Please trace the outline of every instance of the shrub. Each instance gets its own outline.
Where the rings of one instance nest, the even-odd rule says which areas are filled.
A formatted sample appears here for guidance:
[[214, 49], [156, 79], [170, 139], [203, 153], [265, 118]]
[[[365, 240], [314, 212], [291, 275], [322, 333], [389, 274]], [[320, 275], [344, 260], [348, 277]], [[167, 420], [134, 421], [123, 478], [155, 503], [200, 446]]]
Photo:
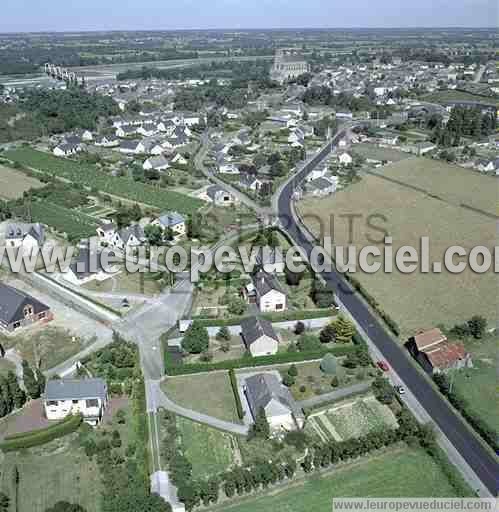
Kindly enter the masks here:
[[294, 329], [294, 333], [297, 335], [298, 335], [302, 334], [305, 330], [305, 325], [302, 321], [298, 321], [295, 325]]
[[239, 391], [236, 374], [233, 368], [229, 372], [229, 378], [235, 399], [236, 407], [237, 412], [239, 419], [243, 419], [245, 414], [241, 401]]

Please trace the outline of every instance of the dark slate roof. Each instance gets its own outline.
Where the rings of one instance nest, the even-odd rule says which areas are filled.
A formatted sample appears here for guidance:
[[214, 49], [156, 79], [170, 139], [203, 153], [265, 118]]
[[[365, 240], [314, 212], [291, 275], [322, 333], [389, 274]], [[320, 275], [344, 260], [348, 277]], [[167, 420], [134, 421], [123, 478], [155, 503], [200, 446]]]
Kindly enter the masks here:
[[145, 239], [145, 234], [143, 228], [138, 224], [133, 224], [127, 228], [122, 229], [119, 233], [121, 238], [126, 245], [129, 239], [132, 235], [140, 241]]
[[47, 311], [51, 308], [24, 292], [3, 283], [0, 283], [0, 321], [4, 324], [8, 325], [21, 320], [24, 318], [23, 310], [24, 306], [29, 305], [33, 306], [35, 316], [43, 311]]
[[8, 224], [5, 231], [5, 239], [15, 239], [24, 238], [28, 235], [30, 235], [37, 240], [40, 245], [44, 243], [45, 237], [45, 230], [43, 226], [39, 223], [33, 224]]
[[123, 140], [120, 142], [120, 146], [123, 150], [124, 149], [136, 150], [137, 147], [140, 142], [139, 140]]
[[265, 335], [277, 341], [279, 341], [278, 337], [273, 328], [271, 322], [268, 321], [260, 317], [253, 316], [242, 320], [241, 323], [242, 335], [247, 348], [256, 341]]
[[269, 403], [273, 399], [279, 402], [296, 415], [302, 415], [301, 410], [294, 400], [288, 388], [285, 387], [273, 373], [260, 373], [247, 378], [245, 381], [246, 389], [245, 389], [252, 414], [255, 417], [261, 409], [266, 407]]
[[260, 296], [262, 296], [273, 290], [276, 290], [282, 293], [285, 293], [275, 277], [263, 271], [259, 271], [254, 275], [253, 280], [254, 285], [257, 292]]
[[324, 177], [320, 177], [313, 180], [309, 183], [309, 186], [314, 189], [321, 190], [325, 190], [331, 187], [333, 184], [331, 181]]
[[103, 400], [107, 397], [107, 386], [105, 380], [98, 378], [91, 379], [58, 379], [50, 380], [46, 383], [45, 396], [45, 400], [73, 400], [92, 399], [99, 398]]
[[228, 197], [232, 195], [228, 192], [227, 192], [221, 187], [217, 185], [213, 185], [207, 188], [206, 192], [207, 196], [214, 200], [216, 199], [217, 194], [221, 192], [228, 195]]

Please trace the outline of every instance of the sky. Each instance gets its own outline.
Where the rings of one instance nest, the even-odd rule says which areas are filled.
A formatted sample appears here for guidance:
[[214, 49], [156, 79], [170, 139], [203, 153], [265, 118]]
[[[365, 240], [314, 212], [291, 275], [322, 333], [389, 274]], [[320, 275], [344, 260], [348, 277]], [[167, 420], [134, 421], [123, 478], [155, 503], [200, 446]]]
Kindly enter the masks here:
[[383, 27], [498, 27], [498, 0], [178, 0], [1, 0], [0, 32], [107, 30], [156, 30], [232, 28], [286, 28], [305, 27], [310, 28]]

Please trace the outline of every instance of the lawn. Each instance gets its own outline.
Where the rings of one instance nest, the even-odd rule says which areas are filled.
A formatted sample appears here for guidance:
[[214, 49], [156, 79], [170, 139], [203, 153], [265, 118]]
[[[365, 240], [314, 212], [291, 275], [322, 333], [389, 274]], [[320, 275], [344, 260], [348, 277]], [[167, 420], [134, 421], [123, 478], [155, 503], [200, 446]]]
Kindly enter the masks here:
[[28, 176], [21, 172], [2, 165], [0, 165], [0, 197], [8, 200], [21, 198], [24, 192], [32, 188], [41, 188], [45, 185], [38, 180], [29, 176]]
[[360, 144], [356, 144], [352, 146], [352, 153], [357, 154], [368, 159], [383, 161], [388, 161], [397, 162], [408, 158], [410, 155], [406, 153], [389, 148], [379, 147], [376, 144], [362, 143]]
[[387, 406], [380, 403], [371, 395], [359, 398], [345, 400], [336, 404], [313, 418], [319, 423], [320, 430], [324, 433], [340, 440], [361, 437], [373, 431], [397, 427], [395, 416]]
[[466, 399], [469, 404], [470, 409], [480, 416], [486, 423], [499, 432], [499, 409], [497, 406], [497, 399], [499, 388], [497, 377], [497, 373], [499, 365], [499, 353], [497, 349], [499, 343], [499, 339], [496, 334], [495, 336], [490, 336], [480, 341], [476, 340], [466, 344], [467, 350], [472, 354], [474, 368], [464, 369], [454, 373], [453, 378], [453, 384], [457, 392]]
[[83, 288], [91, 291], [102, 292], [128, 293], [133, 294], [141, 294], [149, 296], [157, 295], [161, 290], [161, 284], [157, 278], [158, 274], [150, 273], [142, 274], [144, 276], [143, 289], [141, 285], [141, 275], [139, 272], [133, 273], [126, 272], [126, 268], [122, 268], [121, 272], [110, 278], [103, 281], [92, 281], [83, 285]]
[[181, 417], [177, 416], [177, 424], [179, 431], [179, 435], [183, 453], [192, 464], [193, 468], [193, 479], [206, 478], [226, 471], [234, 462], [233, 447], [236, 446], [236, 441], [231, 435]]
[[85, 348], [92, 341], [87, 339], [87, 343], [83, 343], [81, 339], [73, 336], [70, 332], [58, 327], [48, 325], [38, 327], [34, 327], [28, 331], [11, 336], [0, 335], [0, 340], [5, 348], [15, 347], [21, 354], [21, 356], [32, 364], [40, 363], [41, 370], [46, 370], [58, 365]]
[[170, 399], [182, 406], [226, 421], [239, 422], [238, 420], [233, 392], [229, 380], [228, 372], [222, 371], [220, 372], [210, 372], [209, 374], [193, 375], [167, 378], [161, 382], [161, 387]]
[[18, 505], [15, 509], [19, 512], [43, 512], [57, 502], [62, 500], [79, 504], [88, 512], [97, 512], [100, 508], [100, 498], [101, 488], [100, 475], [96, 463], [89, 460], [81, 448], [76, 447], [75, 435], [71, 435], [54, 441], [41, 447], [6, 454], [1, 465], [2, 470], [0, 479], [2, 490], [11, 497], [11, 505], [15, 506], [15, 491], [13, 487], [13, 471], [16, 466], [19, 473]]
[[10, 361], [4, 358], [0, 358], [0, 375], [5, 376], [11, 371], [15, 372], [15, 365]]
[[[445, 250], [450, 246], [459, 245], [470, 251], [473, 246], [483, 245], [493, 249], [496, 238], [495, 215], [496, 197], [496, 183], [490, 178], [455, 166], [424, 158], [410, 158], [384, 168], [380, 175], [371, 175], [331, 197], [322, 199], [310, 198], [299, 203], [300, 214], [309, 216], [307, 224], [318, 235], [323, 233], [334, 238], [334, 243], [339, 246], [350, 245], [349, 223], [340, 215], [355, 214], [361, 216], [354, 226], [351, 242], [358, 250], [367, 245], [377, 245], [382, 254], [385, 246], [378, 242], [384, 235], [368, 227], [367, 219], [371, 214], [384, 216], [371, 219], [372, 223], [383, 228], [393, 239], [393, 253], [406, 244], [419, 250], [421, 237], [426, 236], [430, 238], [430, 262], [442, 262]], [[411, 274], [402, 274], [394, 266], [394, 271], [390, 274], [380, 271], [370, 274], [357, 271], [355, 276], [378, 301], [383, 309], [401, 326], [402, 338], [413, 334], [415, 330], [442, 324], [451, 326], [460, 323], [474, 314], [481, 314], [490, 319], [496, 319], [495, 301], [484, 301], [482, 297], [494, 297], [496, 293], [495, 281], [486, 274], [476, 274], [468, 268], [460, 274], [451, 274], [444, 269], [441, 273], [423, 273], [417, 270]]]
[[396, 452], [391, 451], [368, 460], [349, 465], [325, 476], [314, 476], [277, 490], [273, 490], [266, 495], [255, 499], [249, 499], [240, 504], [228, 505], [216, 509], [230, 512], [300, 512], [330, 512], [333, 497], [455, 497], [455, 492], [437, 464], [422, 450], [404, 449]]

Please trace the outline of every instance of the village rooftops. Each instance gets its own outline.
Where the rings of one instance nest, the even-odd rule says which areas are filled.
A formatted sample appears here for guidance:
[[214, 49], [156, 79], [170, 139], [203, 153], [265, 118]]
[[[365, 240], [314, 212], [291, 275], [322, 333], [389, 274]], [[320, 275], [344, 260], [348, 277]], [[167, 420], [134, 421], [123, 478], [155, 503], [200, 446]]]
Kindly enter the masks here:
[[439, 328], [433, 328], [431, 329], [420, 333], [414, 336], [414, 341], [418, 350], [426, 352], [434, 346], [447, 341], [447, 337], [443, 334]]
[[425, 354], [433, 367], [442, 370], [453, 367], [457, 361], [464, 360], [466, 359], [467, 355], [464, 345], [460, 343], [440, 343], [434, 348], [429, 350], [425, 350]]
[[23, 308], [28, 305], [33, 307], [33, 314], [36, 315], [44, 311], [48, 311], [49, 307], [26, 293], [3, 283], [0, 283], [0, 323], [7, 325], [20, 320], [24, 317]]

